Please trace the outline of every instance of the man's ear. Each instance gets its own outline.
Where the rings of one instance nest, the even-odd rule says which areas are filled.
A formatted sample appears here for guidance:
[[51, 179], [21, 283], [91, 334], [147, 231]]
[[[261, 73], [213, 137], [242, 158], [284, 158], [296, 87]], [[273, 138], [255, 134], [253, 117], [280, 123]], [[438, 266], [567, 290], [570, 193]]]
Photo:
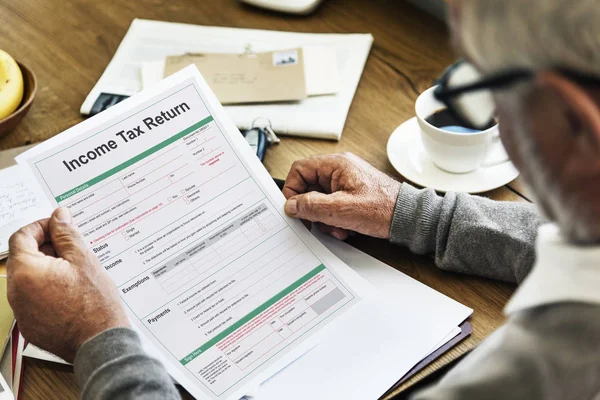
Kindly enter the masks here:
[[548, 87], [556, 91], [561, 97], [569, 109], [577, 119], [578, 123], [582, 124], [582, 133], [586, 135], [586, 139], [594, 147], [595, 151], [600, 152], [600, 105], [589, 93], [586, 89], [565, 77], [557, 73], [546, 71], [538, 74], [536, 80], [539, 85]]

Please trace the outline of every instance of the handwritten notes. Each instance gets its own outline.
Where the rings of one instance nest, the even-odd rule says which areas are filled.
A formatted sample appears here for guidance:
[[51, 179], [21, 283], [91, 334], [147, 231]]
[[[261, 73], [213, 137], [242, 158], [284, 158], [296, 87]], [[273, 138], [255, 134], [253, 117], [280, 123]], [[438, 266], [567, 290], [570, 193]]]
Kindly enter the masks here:
[[8, 251], [8, 241], [11, 235], [21, 227], [38, 219], [48, 216], [51, 208], [34, 178], [29, 171], [22, 167], [18, 166], [13, 166], [0, 171], [0, 259], [6, 256]]

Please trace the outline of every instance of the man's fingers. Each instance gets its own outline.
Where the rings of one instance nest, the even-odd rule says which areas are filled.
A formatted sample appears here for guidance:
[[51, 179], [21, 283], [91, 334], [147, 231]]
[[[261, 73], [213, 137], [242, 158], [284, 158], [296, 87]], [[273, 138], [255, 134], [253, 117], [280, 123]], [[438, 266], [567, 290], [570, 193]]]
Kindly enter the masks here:
[[9, 241], [9, 253], [12, 255], [17, 255], [20, 253], [37, 254], [41, 246], [49, 240], [48, 219], [43, 219], [32, 223], [22, 228], [14, 234], [11, 237]]
[[294, 196], [287, 200], [285, 206], [285, 210], [288, 215], [292, 217], [307, 220], [314, 222], [320, 222], [339, 227], [344, 227], [347, 221], [343, 221], [340, 212], [345, 208], [346, 198], [348, 195], [342, 192], [336, 192], [332, 194], [326, 194], [318, 192], [311, 192]]
[[283, 190], [283, 194], [287, 198], [313, 190], [320, 189], [326, 192], [331, 192], [331, 181], [333, 173], [339, 165], [341, 155], [322, 155], [294, 162], [286, 179]]
[[70, 212], [67, 208], [57, 208], [51, 216], [49, 223], [49, 227], [50, 237], [55, 251], [57, 255], [77, 265], [82, 261], [81, 258], [86, 256], [87, 249], [83, 240], [76, 228], [72, 223], [72, 216]]
[[47, 245], [49, 238], [48, 219], [43, 219], [30, 224], [22, 228], [10, 237], [9, 244], [9, 257], [7, 263], [7, 271], [9, 278], [9, 285], [12, 284], [12, 277], [18, 270], [23, 268], [30, 269], [47, 266], [42, 248]]
[[[303, 168], [302, 165], [305, 160], [303, 160], [294, 163], [291, 168], [286, 179], [282, 192], [286, 198], [286, 199], [299, 194], [305, 193], [307, 189], [311, 182], [305, 178], [301, 172]], [[311, 178], [310, 176], [307, 178]]]

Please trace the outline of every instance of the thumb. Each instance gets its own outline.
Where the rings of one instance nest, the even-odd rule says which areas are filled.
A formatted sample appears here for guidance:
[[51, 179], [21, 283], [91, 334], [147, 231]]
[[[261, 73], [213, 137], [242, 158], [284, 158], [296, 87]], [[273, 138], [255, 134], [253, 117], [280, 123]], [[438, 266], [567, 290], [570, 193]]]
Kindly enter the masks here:
[[87, 250], [82, 238], [73, 223], [71, 212], [66, 208], [61, 207], [56, 209], [53, 213], [49, 221], [49, 231], [51, 240], [55, 251], [58, 256], [70, 262], [78, 263], [75, 261], [80, 261], [86, 255]]
[[319, 222], [338, 227], [343, 227], [344, 223], [343, 219], [339, 212], [339, 210], [344, 208], [343, 204], [345, 195], [341, 192], [336, 192], [332, 194], [326, 194], [314, 191], [294, 196], [290, 198], [286, 201], [285, 208], [286, 213], [291, 217], [298, 218], [315, 222]]

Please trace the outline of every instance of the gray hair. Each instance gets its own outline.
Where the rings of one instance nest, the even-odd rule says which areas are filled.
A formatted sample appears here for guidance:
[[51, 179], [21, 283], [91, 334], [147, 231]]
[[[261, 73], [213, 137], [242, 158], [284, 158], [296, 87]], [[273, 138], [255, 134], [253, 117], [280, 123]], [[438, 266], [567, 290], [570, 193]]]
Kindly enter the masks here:
[[583, 72], [600, 74], [600, 3], [595, 0], [462, 0], [461, 29], [462, 35], [461, 39], [464, 49], [485, 72], [493, 72], [508, 66], [538, 68], [567, 67]]

